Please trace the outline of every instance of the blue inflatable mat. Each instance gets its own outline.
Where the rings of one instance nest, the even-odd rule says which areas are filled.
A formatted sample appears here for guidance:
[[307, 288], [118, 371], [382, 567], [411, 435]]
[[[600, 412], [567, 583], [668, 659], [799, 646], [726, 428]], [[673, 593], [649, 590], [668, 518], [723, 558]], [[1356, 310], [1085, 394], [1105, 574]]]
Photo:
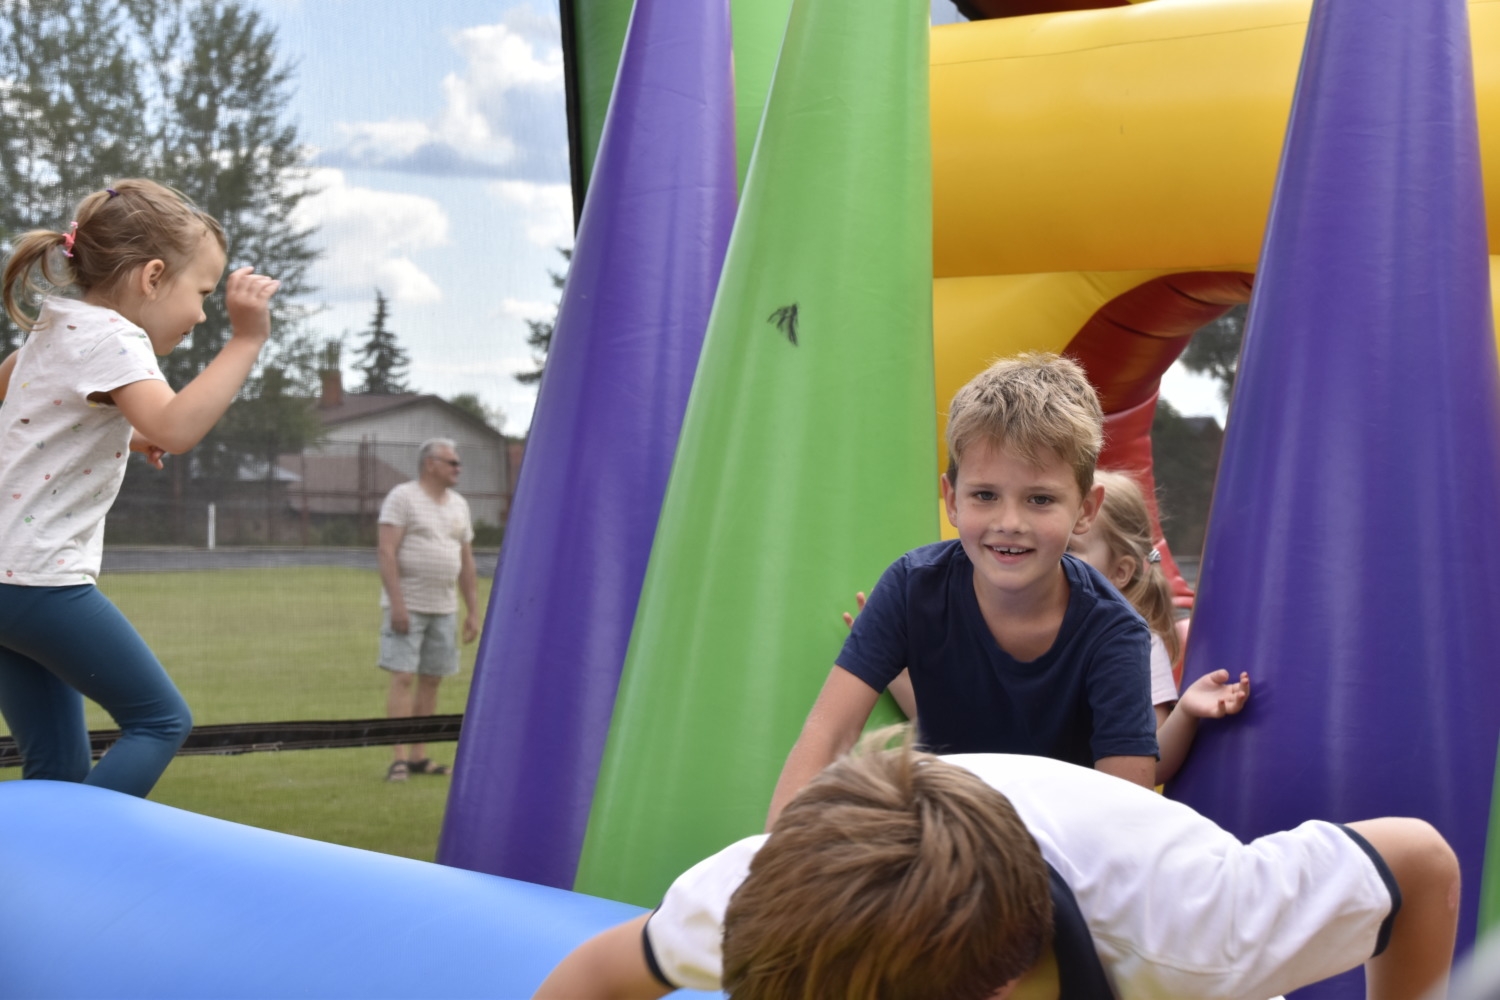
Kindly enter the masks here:
[[265, 831], [78, 784], [38, 781], [0, 782], [0, 894], [7, 920], [0, 936], [0, 998], [284, 998], [527, 997], [558, 960], [590, 935], [641, 912], [637, 907], [542, 886]]

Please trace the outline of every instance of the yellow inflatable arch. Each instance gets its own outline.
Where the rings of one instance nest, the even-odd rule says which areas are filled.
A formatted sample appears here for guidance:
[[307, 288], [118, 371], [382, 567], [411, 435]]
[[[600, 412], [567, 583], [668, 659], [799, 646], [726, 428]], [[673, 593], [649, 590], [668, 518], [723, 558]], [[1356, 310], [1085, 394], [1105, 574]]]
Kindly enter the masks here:
[[[1111, 427], [1104, 463], [1150, 476], [1149, 427], [1160, 379], [1196, 328], [1249, 298], [1309, 18], [1310, 0], [1156, 0], [1132, 6], [983, 21], [932, 29], [931, 80], [934, 189], [934, 307], [937, 398], [943, 401], [992, 358], [1027, 350], [1068, 351], [1082, 359], [1100, 392]], [[1469, 0], [1477, 95], [1491, 249], [1500, 248], [1500, 0]]]

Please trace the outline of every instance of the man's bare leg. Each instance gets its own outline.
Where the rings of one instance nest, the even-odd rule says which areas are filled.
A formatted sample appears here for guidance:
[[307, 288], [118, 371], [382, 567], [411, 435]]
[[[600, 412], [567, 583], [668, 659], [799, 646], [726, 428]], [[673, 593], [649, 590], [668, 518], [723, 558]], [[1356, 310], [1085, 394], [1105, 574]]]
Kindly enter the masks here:
[[[391, 671], [391, 681], [387, 701], [387, 717], [392, 718], [408, 718], [414, 714], [414, 692], [416, 688], [414, 681], [414, 673]], [[407, 745], [399, 744], [393, 747], [393, 761], [406, 761], [411, 759], [407, 754]]]
[[[419, 717], [435, 715], [438, 687], [443, 677], [434, 675], [418, 674], [416, 682], [416, 690], [413, 710], [408, 714]], [[413, 744], [410, 760], [421, 761], [427, 758], [425, 743]]]

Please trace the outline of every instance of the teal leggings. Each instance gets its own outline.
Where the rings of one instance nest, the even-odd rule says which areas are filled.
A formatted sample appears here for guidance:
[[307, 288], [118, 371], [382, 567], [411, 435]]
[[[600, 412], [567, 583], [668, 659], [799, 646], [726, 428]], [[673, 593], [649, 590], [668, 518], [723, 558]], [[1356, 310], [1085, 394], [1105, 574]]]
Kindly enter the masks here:
[[[0, 709], [23, 757], [23, 777], [82, 782], [139, 796], [147, 795], [186, 738], [192, 723], [189, 709], [158, 660], [122, 613], [95, 586], [33, 587], [0, 584]], [[110, 713], [123, 734], [96, 766], [92, 766], [82, 698], [87, 697]]]

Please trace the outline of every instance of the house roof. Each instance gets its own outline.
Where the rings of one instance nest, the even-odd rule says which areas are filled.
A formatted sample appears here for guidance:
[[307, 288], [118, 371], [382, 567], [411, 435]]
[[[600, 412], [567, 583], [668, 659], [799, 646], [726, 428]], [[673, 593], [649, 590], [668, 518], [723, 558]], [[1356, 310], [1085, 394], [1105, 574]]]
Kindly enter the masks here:
[[340, 405], [328, 406], [319, 401], [315, 403], [315, 410], [325, 427], [332, 427], [353, 420], [396, 411], [417, 405], [436, 404], [482, 431], [497, 438], [504, 437], [501, 433], [477, 417], [434, 394], [412, 393], [390, 394], [362, 394], [344, 393]]
[[317, 413], [325, 425], [335, 425], [346, 421], [404, 408], [425, 399], [438, 399], [438, 397], [418, 393], [384, 394], [350, 394], [343, 394], [341, 403], [335, 406], [328, 406], [319, 401], [317, 405]]

